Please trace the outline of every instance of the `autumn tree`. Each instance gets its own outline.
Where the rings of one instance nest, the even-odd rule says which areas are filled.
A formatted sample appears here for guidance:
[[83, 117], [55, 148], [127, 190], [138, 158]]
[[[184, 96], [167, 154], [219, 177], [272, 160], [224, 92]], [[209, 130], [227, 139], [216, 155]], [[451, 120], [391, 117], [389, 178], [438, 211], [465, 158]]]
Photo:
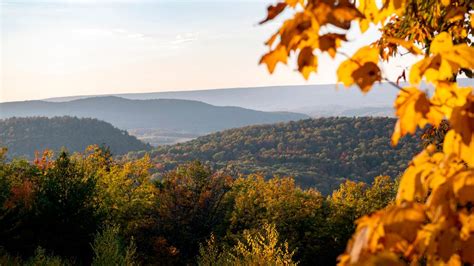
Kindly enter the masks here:
[[299, 264], [293, 260], [294, 252], [289, 250], [287, 242], [280, 243], [279, 234], [276, 229], [275, 225], [264, 223], [261, 228], [252, 231], [246, 230], [243, 233], [243, 240], [236, 243], [232, 248], [222, 247], [217, 244], [213, 235], [206, 241], [206, 245], [200, 245], [197, 263], [200, 266], [235, 265], [281, 266], [294, 266]]
[[380, 209], [392, 203], [395, 197], [397, 184], [387, 176], [377, 176], [371, 186], [361, 182], [358, 183], [348, 180], [344, 183], [328, 197], [328, 204], [331, 208], [327, 218], [327, 226], [326, 233], [330, 236], [328, 241], [325, 246], [324, 252], [326, 259], [325, 264], [334, 264], [338, 255], [344, 251], [347, 242], [356, 229], [354, 222], [361, 217]]
[[49, 252], [69, 258], [74, 258], [81, 262], [87, 263], [92, 254], [89, 245], [102, 220], [94, 203], [94, 198], [96, 194], [96, 175], [85, 172], [64, 150], [54, 159], [51, 152], [46, 151], [43, 156], [38, 157], [32, 165], [26, 161], [15, 161], [11, 163], [0, 163], [1, 180], [6, 180], [7, 186], [2, 188], [7, 190], [7, 199], [0, 208], [0, 245], [13, 254], [19, 254], [23, 256], [30, 256], [40, 246]]
[[148, 155], [138, 160], [120, 161], [113, 158], [108, 148], [95, 145], [89, 146], [84, 154], [76, 155], [75, 159], [88, 171], [95, 174], [97, 178], [96, 185], [97, 194], [96, 201], [100, 211], [105, 217], [105, 223], [112, 225], [119, 226], [123, 234], [130, 237], [134, 231], [151, 222], [151, 214], [154, 209], [157, 190], [153, 183], [149, 172], [151, 165]]
[[272, 178], [266, 181], [261, 175], [252, 175], [239, 178], [234, 182], [232, 189], [226, 194], [225, 201], [230, 203], [226, 217], [227, 228], [225, 238], [229, 245], [233, 245], [244, 237], [244, 230], [258, 230], [268, 223], [274, 224], [282, 240], [287, 240], [290, 250], [296, 250], [294, 258], [304, 265], [320, 262], [321, 256], [315, 256], [314, 253], [321, 254], [330, 237], [326, 225], [326, 217], [329, 211], [326, 207], [325, 198], [317, 191], [313, 189], [304, 190], [295, 185], [294, 178]]
[[[339, 65], [337, 72], [338, 80], [346, 86], [356, 86], [364, 93], [368, 93], [375, 82], [386, 81], [400, 91], [394, 103], [398, 120], [392, 135], [392, 144], [396, 145], [400, 138], [428, 125], [438, 126], [443, 120], [447, 120], [450, 128], [445, 135], [442, 150], [438, 151], [435, 146], [430, 145], [414, 158], [401, 178], [395, 204], [357, 221], [357, 229], [344, 254], [338, 259], [341, 265], [358, 264], [362, 265], [419, 263], [460, 265], [464, 263], [474, 263], [474, 168], [474, 96], [472, 87], [460, 87], [456, 82], [457, 75], [464, 74], [470, 77], [474, 68], [474, 49], [471, 45], [474, 25], [474, 2], [469, 0], [356, 0], [284, 0], [268, 8], [268, 16], [262, 23], [273, 19], [285, 10], [293, 14], [266, 43], [270, 51], [262, 57], [261, 62], [266, 64], [271, 73], [278, 62], [287, 63], [290, 54], [296, 54], [298, 71], [306, 78], [318, 69], [318, 54], [326, 52], [333, 58], [340, 54], [348, 58]], [[403, 87], [387, 79], [380, 65], [401, 53], [417, 55], [420, 60], [410, 67], [408, 78], [409, 84]], [[371, 24], [379, 28], [382, 37], [370, 45], [362, 47], [350, 57], [339, 51], [342, 43], [348, 42], [347, 32], [357, 27], [364, 33]], [[434, 86], [432, 93], [425, 92], [419, 85], [422, 80]]]
[[186, 165], [182, 165], [167, 173], [156, 182], [157, 191], [152, 223], [148, 228], [144, 228], [141, 233], [137, 235], [138, 252], [143, 251], [148, 254], [146, 259], [154, 263], [158, 260], [168, 264], [183, 264], [190, 263], [198, 253], [199, 243], [204, 241], [222, 221], [224, 212], [222, 201], [225, 194], [230, 188], [232, 184], [232, 178], [226, 174], [212, 171], [209, 167], [198, 162], [194, 162]]

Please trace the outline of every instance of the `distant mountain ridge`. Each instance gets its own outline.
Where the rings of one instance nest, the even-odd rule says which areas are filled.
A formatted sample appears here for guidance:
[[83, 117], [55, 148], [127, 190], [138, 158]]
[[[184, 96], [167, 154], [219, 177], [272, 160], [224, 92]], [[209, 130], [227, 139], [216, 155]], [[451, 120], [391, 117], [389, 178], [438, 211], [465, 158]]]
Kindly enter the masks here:
[[[294, 111], [306, 107], [336, 105], [354, 107], [365, 106], [369, 101], [371, 105], [380, 106], [391, 106], [390, 96], [396, 97], [396, 90], [391, 89], [384, 92], [375, 89], [371, 94], [363, 95], [357, 88], [345, 90], [341, 85], [339, 89], [333, 84], [327, 85], [311, 85], [256, 87], [203, 90], [142, 93], [110, 94], [105, 96], [116, 96], [128, 99], [142, 100], [155, 99], [175, 99], [199, 101], [218, 106], [234, 106], [263, 111]], [[81, 99], [95, 96], [80, 96], [64, 97], [45, 99], [45, 101], [60, 102]], [[380, 87], [384, 85], [377, 85], [374, 87]]]
[[[345, 89], [343, 85], [328, 84], [320, 85], [278, 86], [199, 90], [189, 91], [179, 91], [140, 93], [112, 94], [112, 95], [130, 99], [178, 99], [199, 101], [218, 106], [236, 106], [255, 110], [266, 111], [288, 111], [306, 114], [314, 117], [343, 115], [341, 116], [350, 116], [354, 113], [363, 113], [372, 116], [378, 116], [381, 114], [377, 111], [367, 113], [367, 108], [385, 108], [386, 110], [382, 112], [382, 116], [386, 114], [393, 116], [393, 112], [389, 110], [392, 106], [398, 92], [398, 90], [388, 83], [376, 83], [369, 93], [363, 94], [358, 88], [354, 87]], [[46, 99], [46, 101], [65, 101], [94, 96], [72, 96]], [[469, 79], [465, 78], [457, 80], [460, 86], [474, 86], [474, 79]], [[422, 84], [421, 87], [428, 88], [427, 84]], [[356, 109], [366, 109], [362, 111]]]
[[299, 113], [278, 112], [265, 112], [230, 106], [215, 106], [198, 101], [167, 99], [133, 100], [112, 96], [81, 99], [65, 102], [32, 101], [0, 103], [0, 118], [36, 116], [44, 116], [49, 117], [66, 115], [71, 116], [96, 118], [108, 122], [121, 129], [154, 128], [167, 131], [203, 134], [226, 129], [258, 124], [265, 124], [304, 119], [309, 117]]
[[151, 148], [150, 146], [129, 135], [127, 132], [114, 127], [109, 123], [95, 119], [63, 116], [50, 118], [42, 117], [12, 118], [0, 120], [0, 147], [8, 147], [8, 157], [23, 156], [30, 159], [34, 158], [36, 151], [41, 152], [47, 148], [58, 152], [63, 146], [70, 152], [83, 152], [90, 144], [104, 145], [108, 146], [113, 154], [124, 154], [131, 151], [142, 150], [147, 150]]

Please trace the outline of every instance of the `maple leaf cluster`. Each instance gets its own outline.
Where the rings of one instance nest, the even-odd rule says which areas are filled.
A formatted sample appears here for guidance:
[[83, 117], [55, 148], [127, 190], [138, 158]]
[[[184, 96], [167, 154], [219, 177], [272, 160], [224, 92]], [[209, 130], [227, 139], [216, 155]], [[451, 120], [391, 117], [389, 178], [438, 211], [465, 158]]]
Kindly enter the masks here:
[[[474, 1], [466, 0], [362, 0], [358, 1], [342, 0], [286, 0], [268, 8], [268, 16], [262, 23], [272, 20], [288, 8], [294, 13], [267, 42], [270, 51], [262, 57], [261, 62], [267, 65], [269, 71], [273, 72], [279, 62], [286, 64], [291, 54], [297, 55], [298, 71], [307, 79], [311, 73], [317, 72], [318, 66], [316, 53], [326, 52], [334, 59], [342, 43], [347, 42], [347, 32], [356, 25], [364, 33], [372, 23], [378, 27], [382, 34], [380, 39], [370, 45], [362, 47], [340, 64], [337, 72], [338, 80], [347, 87], [356, 86], [364, 93], [369, 92], [375, 82], [387, 80], [380, 68], [380, 64], [403, 51], [423, 58], [409, 68], [409, 86], [401, 87], [390, 81], [400, 92], [394, 103], [395, 113], [398, 118], [392, 137], [392, 145], [396, 145], [402, 137], [428, 125], [438, 127], [445, 120], [449, 125], [440, 150], [431, 145], [414, 158], [402, 176], [395, 204], [358, 220], [356, 232], [348, 244], [346, 252], [339, 257], [339, 265], [399, 265], [424, 263], [440, 265], [461, 265], [465, 263], [474, 264], [474, 96], [473, 87], [459, 87], [455, 80], [458, 75], [464, 74], [471, 79], [474, 66], [474, 49], [471, 45], [474, 31]], [[420, 87], [422, 80], [435, 87], [432, 92], [423, 91]]]

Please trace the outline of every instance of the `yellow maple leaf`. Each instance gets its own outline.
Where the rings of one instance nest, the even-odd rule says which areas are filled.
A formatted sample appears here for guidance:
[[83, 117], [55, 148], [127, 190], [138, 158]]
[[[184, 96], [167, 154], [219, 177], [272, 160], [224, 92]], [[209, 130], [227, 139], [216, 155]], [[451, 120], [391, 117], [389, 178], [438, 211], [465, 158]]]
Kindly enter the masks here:
[[451, 34], [444, 32], [442, 32], [435, 37], [432, 42], [430, 48], [430, 53], [432, 56], [425, 58], [413, 65], [410, 72], [410, 83], [418, 84], [424, 75], [428, 81], [432, 82], [445, 81], [451, 79], [454, 74], [458, 73], [461, 68], [470, 69], [474, 69], [474, 48], [470, 47], [466, 44], [453, 45]]
[[402, 89], [395, 102], [396, 115], [400, 118], [399, 119], [392, 136], [392, 145], [397, 145], [399, 138], [409, 133], [411, 134], [415, 133], [417, 127], [423, 128], [429, 121], [432, 125], [437, 125], [443, 120], [443, 115], [430, 107], [432, 106], [425, 93], [414, 87], [410, 87]]
[[313, 49], [310, 47], [305, 47], [300, 51], [297, 62], [298, 64], [298, 70], [307, 80], [311, 72], [316, 72], [317, 70], [317, 58], [313, 53]]
[[377, 66], [378, 60], [378, 49], [374, 47], [366, 46], [361, 48], [350, 58], [341, 63], [337, 71], [338, 81], [343, 83], [347, 87], [348, 87], [356, 83], [364, 93], [368, 92], [374, 83], [381, 80], [381, 73], [379, 67]]
[[405, 9], [407, 2], [407, 0], [386, 0], [388, 1], [384, 1], [383, 10], [382, 9], [383, 15], [378, 15], [381, 17], [379, 18], [381, 21], [384, 20], [388, 16], [392, 14], [395, 14], [400, 15]]
[[378, 243], [380, 239], [384, 237], [385, 233], [384, 232], [383, 227], [380, 222], [383, 215], [385, 211], [379, 211], [369, 216], [363, 217], [356, 221], [357, 225], [357, 230], [353, 237], [353, 241], [350, 242], [350, 259], [349, 264], [353, 264], [359, 261], [363, 257], [365, 252], [373, 252], [377, 250]]
[[427, 80], [431, 82], [442, 81], [449, 80], [452, 76], [454, 71], [452, 67], [447, 60], [443, 60], [442, 56], [438, 54], [435, 56], [426, 58], [418, 62], [412, 66], [410, 73], [410, 82], [414, 84], [419, 84], [423, 76], [425, 76]]
[[444, 139], [443, 146], [443, 152], [446, 154], [454, 154], [458, 156], [463, 160], [470, 165], [474, 165], [474, 152], [473, 154], [474, 146], [474, 142], [472, 142], [468, 145], [464, 144], [462, 140], [462, 136], [453, 130], [449, 130], [446, 134]]
[[[416, 158], [405, 171], [401, 179], [397, 196], [397, 202], [401, 203], [405, 201], [411, 202], [422, 199], [427, 195], [428, 191], [427, 185], [425, 181], [428, 175], [432, 173], [433, 164], [428, 161], [428, 156], [425, 151], [417, 156], [418, 160]], [[419, 159], [423, 158], [423, 160]]]
[[285, 1], [288, 5], [292, 7], [296, 7], [297, 4], [303, 5], [304, 4], [304, 0], [285, 0]]
[[464, 205], [470, 202], [474, 203], [474, 171], [463, 171], [455, 176], [453, 182], [453, 189], [456, 196], [461, 204]]
[[468, 97], [472, 92], [472, 88], [466, 87], [458, 87], [457, 83], [445, 82], [438, 82], [436, 86], [435, 93], [431, 100], [436, 109], [437, 109], [441, 112], [449, 119], [451, 116], [453, 108], [463, 106], [466, 102]]
[[360, 0], [357, 8], [359, 9], [364, 16], [364, 17], [359, 20], [359, 26], [362, 33], [363, 33], [368, 29], [370, 22], [377, 23], [379, 22], [379, 17], [380, 11], [375, 1], [371, 0]]
[[416, 232], [420, 229], [422, 224], [425, 222], [426, 218], [422, 205], [417, 203], [406, 204], [393, 206], [387, 208], [381, 220], [382, 224], [383, 224], [385, 233], [391, 233], [395, 234], [399, 236], [403, 239], [409, 242], [413, 242], [416, 237]]
[[445, 153], [452, 153], [456, 154], [468, 164], [472, 167], [474, 167], [474, 95], [470, 94], [467, 98], [466, 102], [463, 106], [455, 107], [453, 109], [450, 120], [450, 124], [452, 128], [446, 135], [443, 145]]
[[319, 37], [319, 50], [328, 52], [333, 59], [336, 55], [337, 48], [339, 48], [341, 44], [341, 41], [346, 41], [346, 39], [345, 35], [341, 34], [326, 34]]
[[446, 32], [442, 32], [436, 36], [431, 43], [429, 52], [432, 54], [443, 52], [449, 50], [453, 48], [452, 38], [450, 34]]
[[268, 69], [270, 73], [273, 73], [277, 63], [281, 62], [286, 64], [287, 62], [288, 55], [285, 47], [283, 46], [278, 46], [275, 50], [271, 51], [263, 56], [260, 61], [260, 64], [264, 63], [265, 64], [266, 64]]
[[308, 11], [305, 11], [296, 13], [293, 19], [290, 19], [284, 22], [278, 34], [280, 35], [280, 45], [285, 46], [288, 51], [296, 50], [298, 48], [302, 48], [308, 46], [313, 46], [313, 48], [316, 48], [319, 35], [318, 34], [320, 26], [316, 19], [312, 13]]
[[267, 9], [267, 16], [264, 20], [259, 23], [262, 24], [270, 20], [272, 20], [282, 12], [284, 11], [287, 6], [287, 3], [281, 2], [273, 6], [269, 6]]

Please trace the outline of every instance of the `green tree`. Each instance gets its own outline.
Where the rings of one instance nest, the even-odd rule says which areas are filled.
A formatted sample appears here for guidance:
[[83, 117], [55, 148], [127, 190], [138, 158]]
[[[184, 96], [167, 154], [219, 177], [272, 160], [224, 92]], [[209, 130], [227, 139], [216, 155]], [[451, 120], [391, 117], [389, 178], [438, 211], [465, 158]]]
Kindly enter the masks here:
[[132, 239], [129, 245], [125, 246], [123, 242], [124, 242], [120, 237], [119, 228], [115, 226], [106, 226], [103, 231], [97, 234], [92, 245], [92, 248], [94, 252], [94, 257], [92, 263], [93, 266], [130, 266], [137, 265], [136, 260], [136, 248]]
[[199, 250], [198, 265], [203, 266], [231, 265], [242, 266], [246, 265], [267, 266], [289, 266], [298, 265], [293, 260], [294, 252], [289, 251], [287, 241], [280, 245], [279, 235], [274, 225], [268, 224], [264, 224], [259, 230], [245, 230], [243, 234], [243, 241], [239, 240], [235, 246], [231, 248], [221, 248], [217, 245], [213, 236], [207, 241], [206, 246], [201, 245]]
[[252, 175], [245, 178], [240, 178], [235, 181], [231, 191], [225, 196], [229, 206], [226, 220], [228, 224], [226, 238], [230, 246], [243, 239], [245, 230], [256, 230], [268, 223], [274, 224], [282, 240], [287, 241], [290, 249], [296, 251], [295, 258], [303, 263], [310, 263], [318, 260], [318, 251], [326, 244], [324, 229], [325, 219], [328, 210], [325, 203], [325, 198], [318, 192], [312, 189], [304, 190], [296, 186], [292, 178], [273, 178], [267, 181], [260, 175]]

